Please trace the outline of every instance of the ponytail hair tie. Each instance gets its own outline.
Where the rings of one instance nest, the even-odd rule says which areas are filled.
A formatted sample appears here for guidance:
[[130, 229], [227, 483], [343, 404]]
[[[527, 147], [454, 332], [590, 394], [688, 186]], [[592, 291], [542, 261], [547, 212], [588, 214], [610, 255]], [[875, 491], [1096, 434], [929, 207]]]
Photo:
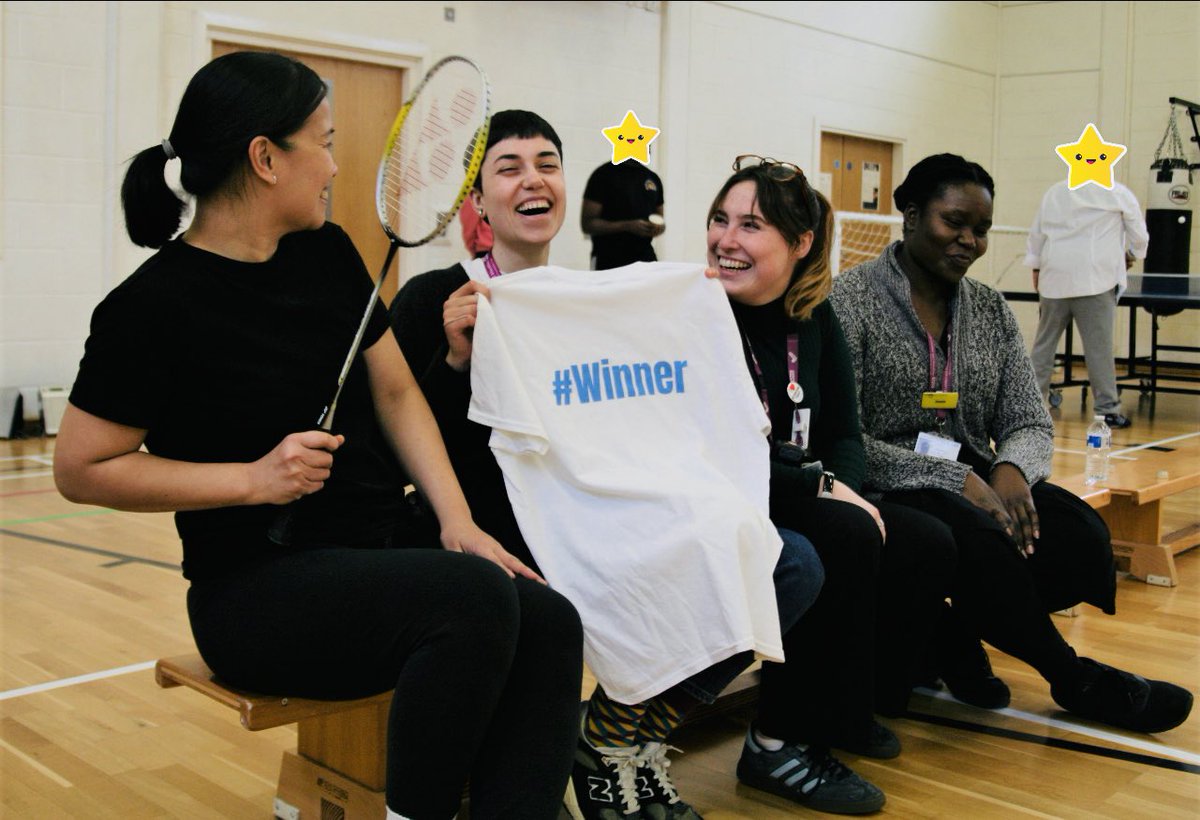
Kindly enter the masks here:
[[169, 139], [162, 139], [161, 146], [168, 160], [172, 160], [177, 158], [177, 155], [170, 142]]

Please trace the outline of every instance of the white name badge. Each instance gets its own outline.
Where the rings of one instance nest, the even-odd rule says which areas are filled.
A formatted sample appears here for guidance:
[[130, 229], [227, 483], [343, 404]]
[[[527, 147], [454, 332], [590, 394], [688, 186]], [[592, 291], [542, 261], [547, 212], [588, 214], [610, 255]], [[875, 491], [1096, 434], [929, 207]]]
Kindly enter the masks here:
[[956, 462], [961, 446], [959, 442], [922, 431], [918, 436], [914, 451], [921, 454]]
[[802, 448], [808, 449], [809, 444], [809, 432], [811, 408], [796, 408], [793, 415], [792, 434], [792, 440]]

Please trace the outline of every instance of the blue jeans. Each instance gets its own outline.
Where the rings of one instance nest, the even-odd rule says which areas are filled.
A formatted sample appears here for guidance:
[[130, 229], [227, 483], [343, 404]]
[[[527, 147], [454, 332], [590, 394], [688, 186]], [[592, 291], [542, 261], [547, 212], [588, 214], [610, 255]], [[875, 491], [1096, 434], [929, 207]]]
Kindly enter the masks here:
[[[791, 530], [777, 528], [784, 545], [773, 573], [781, 630], [784, 634], [795, 625], [816, 599], [824, 581], [824, 570], [811, 542], [803, 536]], [[677, 689], [704, 703], [712, 704], [722, 690], [753, 662], [753, 651], [742, 651], [713, 665], [678, 684]]]

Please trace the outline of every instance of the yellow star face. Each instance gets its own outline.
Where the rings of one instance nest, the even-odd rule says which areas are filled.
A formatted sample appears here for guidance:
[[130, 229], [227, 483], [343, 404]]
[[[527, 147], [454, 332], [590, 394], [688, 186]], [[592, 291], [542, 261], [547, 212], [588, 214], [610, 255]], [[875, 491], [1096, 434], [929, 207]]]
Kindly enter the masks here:
[[1105, 143], [1093, 123], [1089, 123], [1081, 134], [1078, 142], [1056, 145], [1056, 152], [1069, 167], [1068, 188], [1074, 190], [1088, 183], [1093, 183], [1110, 190], [1113, 186], [1113, 167], [1126, 151], [1126, 146], [1113, 143]]
[[659, 129], [643, 126], [633, 111], [629, 110], [620, 124], [612, 127], [602, 129], [602, 133], [613, 145], [612, 164], [618, 164], [629, 159], [633, 159], [647, 165], [649, 161], [649, 145], [660, 133]]

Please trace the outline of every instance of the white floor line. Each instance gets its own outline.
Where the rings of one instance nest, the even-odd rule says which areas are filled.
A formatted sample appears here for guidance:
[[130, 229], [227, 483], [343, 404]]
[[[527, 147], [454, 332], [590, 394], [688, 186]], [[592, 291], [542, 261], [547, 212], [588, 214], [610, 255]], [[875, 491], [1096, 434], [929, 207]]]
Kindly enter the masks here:
[[114, 677], [134, 672], [154, 669], [155, 661], [145, 662], [82, 675], [70, 678], [62, 679], [0, 692], [0, 701], [98, 680]]
[[41, 763], [0, 738], [0, 748], [3, 748], [58, 785], [63, 788], [73, 788], [75, 785]]
[[1133, 447], [1125, 448], [1111, 453], [1110, 457], [1130, 452], [1133, 452], [1158, 446], [1198, 436], [1200, 436], [1200, 431], [1188, 433]]
[[[1086, 451], [1082, 451], [1065, 448], [1054, 448], [1054, 452], [1085, 456], [1087, 455]], [[1110, 459], [1117, 459], [1131, 461], [1136, 460], [1136, 458], [1131, 456], [1124, 456], [1114, 452], [1110, 452]]]
[[[1168, 757], [1195, 765], [1200, 765], [1200, 754], [1190, 752], [1161, 744], [1129, 737], [1067, 721], [1047, 717], [1011, 708], [988, 710], [994, 713], [1085, 736], [1093, 739], [1106, 741], [1140, 750], [1149, 754]], [[960, 703], [947, 692], [918, 687], [914, 691], [924, 695], [942, 700]]]
[[49, 476], [53, 475], [53, 470], [48, 469], [46, 470], [36, 470], [0, 475], [0, 480], [9, 480], [24, 479]]
[[0, 462], [32, 461], [43, 464], [52, 464], [53, 456], [53, 452], [49, 453], [37, 453], [6, 456], [0, 456]]

